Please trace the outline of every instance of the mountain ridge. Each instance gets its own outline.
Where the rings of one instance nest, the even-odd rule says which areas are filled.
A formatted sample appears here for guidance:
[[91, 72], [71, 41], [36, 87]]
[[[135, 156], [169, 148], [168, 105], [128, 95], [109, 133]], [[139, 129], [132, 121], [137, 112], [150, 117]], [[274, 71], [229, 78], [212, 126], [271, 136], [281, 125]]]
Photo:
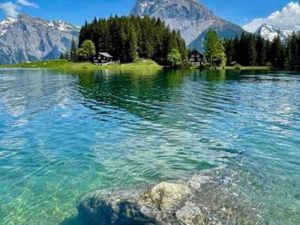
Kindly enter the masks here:
[[73, 38], [77, 41], [79, 33], [79, 28], [69, 23], [67, 23], [61, 20], [47, 20], [40, 18], [30, 16], [26, 14], [19, 14], [17, 18], [7, 18], [0, 22], [0, 64], [11, 64], [29, 61], [37, 61], [58, 58], [62, 52], [63, 53], [69, 50], [71, 46], [71, 42]]
[[137, 1], [131, 12], [131, 15], [140, 16], [148, 16], [163, 19], [172, 29], [179, 30], [187, 45], [191, 48], [195, 48], [201, 51], [203, 46], [204, 39], [209, 29], [215, 29], [219, 33], [221, 37], [232, 38], [243, 33], [244, 31], [241, 27], [216, 16], [214, 13], [196, 0], [137, 0]]

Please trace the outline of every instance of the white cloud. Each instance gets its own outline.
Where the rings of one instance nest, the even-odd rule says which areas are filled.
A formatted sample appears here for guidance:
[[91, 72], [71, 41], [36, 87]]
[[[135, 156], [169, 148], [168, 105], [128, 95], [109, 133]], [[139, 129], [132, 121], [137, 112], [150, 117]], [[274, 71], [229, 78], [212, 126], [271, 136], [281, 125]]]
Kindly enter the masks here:
[[40, 7], [36, 4], [27, 0], [17, 0], [17, 3], [21, 5], [31, 7], [38, 8]]
[[8, 2], [0, 4], [0, 9], [2, 9], [5, 13], [7, 17], [16, 18], [18, 16], [20, 8], [19, 6], [11, 2]]
[[257, 18], [246, 24], [243, 27], [246, 31], [251, 32], [255, 32], [259, 26], [260, 27], [264, 23], [277, 26], [283, 29], [299, 31], [300, 29], [300, 6], [299, 2], [293, 2], [293, 1], [289, 3], [280, 11], [279, 10], [272, 13], [267, 17], [265, 18]]

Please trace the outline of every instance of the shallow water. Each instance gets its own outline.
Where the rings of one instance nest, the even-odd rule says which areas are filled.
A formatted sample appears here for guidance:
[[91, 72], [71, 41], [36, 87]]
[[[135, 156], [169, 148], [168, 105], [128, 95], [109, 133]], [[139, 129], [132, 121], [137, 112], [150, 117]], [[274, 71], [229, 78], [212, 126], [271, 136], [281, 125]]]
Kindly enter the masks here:
[[231, 184], [238, 187], [257, 207], [264, 209], [263, 219], [269, 224], [300, 224], [300, 75], [279, 73], [254, 75], [250, 73], [236, 74], [229, 72], [167, 71], [150, 74], [128, 73], [101, 71], [94, 73], [65, 73], [46, 70], [27, 70], [1, 69], [0, 77], [0, 225], [54, 225], [73, 224], [71, 217], [76, 215], [76, 203], [80, 196], [94, 190], [114, 187], [125, 188], [166, 180], [181, 178], [193, 173], [222, 166], [236, 173], [239, 182]]

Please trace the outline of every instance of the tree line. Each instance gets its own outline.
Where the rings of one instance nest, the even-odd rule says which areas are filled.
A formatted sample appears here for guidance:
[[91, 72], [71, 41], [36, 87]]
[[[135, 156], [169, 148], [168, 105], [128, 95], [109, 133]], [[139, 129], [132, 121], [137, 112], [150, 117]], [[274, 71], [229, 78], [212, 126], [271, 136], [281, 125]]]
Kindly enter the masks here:
[[[121, 17], [115, 16], [108, 19], [99, 19], [95, 18], [92, 23], [86, 23], [81, 29], [79, 37], [79, 46], [80, 48], [87, 41], [91, 40], [95, 47], [95, 52], [108, 52], [113, 56], [114, 60], [123, 63], [133, 62], [141, 58], [151, 59], [161, 64], [174, 63], [174, 61], [168, 62], [175, 59], [177, 64], [177, 58], [180, 54], [180, 60], [187, 58], [187, 51], [185, 42], [181, 37], [179, 32], [170, 29], [164, 22], [159, 19], [146, 17], [136, 17], [132, 16], [128, 17], [123, 16]], [[84, 54], [83, 47], [81, 50], [82, 55], [79, 48], [78, 53], [79, 60]]]
[[[106, 19], [99, 19], [95, 18], [91, 23], [85, 23], [80, 32], [78, 45], [73, 39], [72, 44], [71, 51], [60, 57], [78, 61], [91, 60], [92, 57], [100, 52], [109, 52], [113, 57], [114, 61], [119, 61], [123, 63], [133, 62], [141, 58], [150, 59], [164, 65], [177, 66], [187, 61], [188, 51], [186, 47], [185, 42], [178, 31], [172, 30], [159, 18], [124, 16], [120, 17], [116, 16]], [[278, 35], [271, 41], [266, 40], [262, 37], [254, 34], [245, 33], [233, 39], [221, 39], [215, 30], [209, 30], [203, 44], [204, 54], [206, 60], [210, 65], [225, 66], [239, 65], [246, 66], [271, 66], [274, 68], [283, 68], [295, 70], [300, 68], [300, 34], [293, 33], [286, 41], [282, 41]]]
[[228, 66], [232, 65], [239, 64], [243, 66], [272, 66], [273, 68], [284, 69], [282, 68], [295, 70], [296, 69], [300, 69], [300, 35], [294, 33], [290, 36], [286, 42], [281, 40], [279, 36], [277, 36], [271, 41], [266, 40], [260, 36], [246, 33], [234, 39], [225, 39], [224, 44], [225, 52]]

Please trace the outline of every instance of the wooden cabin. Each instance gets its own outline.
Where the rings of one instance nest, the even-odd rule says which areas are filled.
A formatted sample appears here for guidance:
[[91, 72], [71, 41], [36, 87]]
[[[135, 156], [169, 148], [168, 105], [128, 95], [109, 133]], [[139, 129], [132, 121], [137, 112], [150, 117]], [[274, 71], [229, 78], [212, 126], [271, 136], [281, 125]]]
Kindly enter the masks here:
[[99, 52], [98, 55], [94, 56], [93, 60], [94, 64], [99, 65], [111, 63], [113, 58], [109, 53], [105, 52]]
[[204, 60], [204, 55], [200, 53], [200, 52], [195, 49], [193, 50], [189, 53], [188, 59], [189, 57], [189, 61], [193, 66], [197, 66], [201, 64]]

